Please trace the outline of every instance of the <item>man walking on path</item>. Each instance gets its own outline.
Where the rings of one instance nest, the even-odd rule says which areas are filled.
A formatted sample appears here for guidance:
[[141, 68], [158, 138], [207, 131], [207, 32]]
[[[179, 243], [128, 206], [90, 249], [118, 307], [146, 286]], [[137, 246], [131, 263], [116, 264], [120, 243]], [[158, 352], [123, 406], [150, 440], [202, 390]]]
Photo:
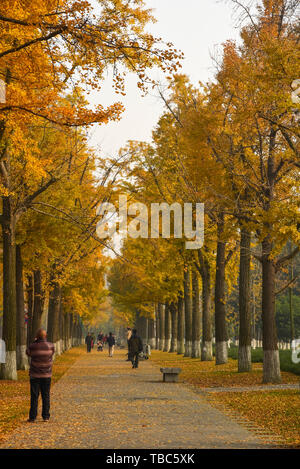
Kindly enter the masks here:
[[92, 345], [92, 341], [93, 339], [90, 332], [89, 332], [85, 339], [85, 343], [87, 347], [87, 352], [91, 352]]
[[47, 332], [43, 329], [39, 329], [37, 332], [35, 341], [27, 348], [26, 353], [31, 359], [29, 372], [30, 378], [30, 383], [31, 403], [28, 422], [35, 422], [37, 415], [39, 394], [41, 391], [42, 401], [42, 416], [44, 421], [48, 421], [50, 417], [50, 390], [52, 373], [53, 357], [55, 351], [53, 343], [47, 342]]
[[143, 344], [141, 339], [137, 334], [137, 330], [133, 329], [131, 338], [129, 340], [129, 357], [132, 363], [132, 368], [138, 368], [139, 354], [143, 349]]
[[107, 341], [109, 348], [109, 357], [112, 357], [113, 355], [115, 343], [115, 339], [110, 331], [108, 338], [107, 337]]
[[131, 328], [127, 327], [127, 338], [128, 352], [128, 356], [127, 361], [130, 361], [130, 357], [129, 354], [130, 356], [129, 345], [129, 341], [132, 335], [132, 331]]

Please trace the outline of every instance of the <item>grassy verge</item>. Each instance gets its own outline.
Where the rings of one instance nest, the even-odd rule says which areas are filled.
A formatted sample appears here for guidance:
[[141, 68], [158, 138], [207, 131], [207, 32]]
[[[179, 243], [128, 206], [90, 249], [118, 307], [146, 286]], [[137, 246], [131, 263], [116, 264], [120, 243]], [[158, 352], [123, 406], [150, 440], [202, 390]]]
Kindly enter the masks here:
[[[262, 362], [253, 363], [252, 371], [248, 373], [237, 373], [237, 359], [229, 358], [228, 363], [223, 365], [215, 365], [215, 361], [207, 362], [203, 362], [199, 359], [193, 359], [172, 353], [153, 351], [151, 357], [152, 361], [157, 362], [159, 365], [168, 367], [179, 366], [182, 370], [180, 377], [183, 380], [200, 387], [233, 387], [256, 386], [262, 385]], [[284, 384], [293, 383], [299, 383], [299, 376], [290, 372], [282, 371], [282, 381]]]
[[[292, 362], [291, 357], [291, 350], [280, 350], [279, 352], [280, 358], [280, 362], [281, 370], [284, 371], [290, 372], [295, 374], [300, 375], [300, 364], [296, 364]], [[253, 364], [254, 363], [263, 363], [263, 351], [261, 347], [256, 349], [252, 349], [251, 354]], [[233, 359], [238, 359], [238, 347], [230, 347], [229, 352], [229, 357]]]
[[[18, 381], [12, 381], [0, 380], [0, 442], [22, 422], [28, 415], [30, 400], [30, 391], [28, 371], [18, 371]], [[56, 383], [73, 364], [85, 351], [85, 347], [76, 347], [64, 353], [55, 359], [53, 367], [52, 384]]]
[[[179, 367], [183, 370], [180, 375], [180, 379], [199, 388], [208, 387], [242, 387], [253, 386], [255, 390], [244, 392], [224, 392], [207, 394], [207, 398], [211, 404], [224, 410], [233, 410], [241, 414], [247, 420], [269, 432], [278, 435], [284, 439], [286, 445], [290, 447], [300, 447], [300, 395], [299, 390], [258, 391], [262, 383], [262, 364], [259, 359], [259, 350], [254, 350], [258, 360], [253, 363], [253, 370], [249, 373], [237, 373], [237, 360], [231, 357], [225, 365], [215, 365], [215, 361], [207, 362], [202, 362], [198, 359], [193, 359], [172, 353], [153, 351], [150, 359], [159, 366], [174, 367]], [[282, 371], [282, 384], [299, 383], [299, 375], [288, 371]], [[281, 356], [281, 364], [287, 357], [284, 350]]]

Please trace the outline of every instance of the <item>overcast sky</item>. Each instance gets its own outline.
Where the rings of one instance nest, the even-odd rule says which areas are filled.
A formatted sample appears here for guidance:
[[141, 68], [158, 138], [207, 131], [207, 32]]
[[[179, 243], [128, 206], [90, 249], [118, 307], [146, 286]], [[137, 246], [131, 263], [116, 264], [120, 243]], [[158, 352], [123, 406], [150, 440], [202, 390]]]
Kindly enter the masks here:
[[[219, 45], [227, 39], [238, 39], [238, 31], [236, 27], [236, 18], [233, 13], [231, 2], [212, 0], [146, 0], [147, 7], [153, 8], [157, 23], [148, 26], [148, 30], [157, 37], [162, 37], [164, 41], [172, 42], [176, 48], [184, 52], [185, 58], [181, 72], [187, 74], [195, 85], [199, 81], [205, 82], [213, 78], [214, 68], [211, 56], [216, 54]], [[114, 156], [123, 145], [129, 140], [151, 140], [151, 132], [163, 110], [162, 104], [153, 90], [147, 97], [142, 97], [136, 86], [136, 80], [133, 76], [129, 76], [126, 81], [126, 96], [121, 98], [113, 93], [111, 86], [112, 82], [110, 78], [107, 79], [101, 91], [92, 95], [92, 102], [101, 104], [105, 106], [110, 105], [116, 101], [122, 101], [126, 109], [120, 122], [112, 123], [93, 129], [91, 135], [91, 142], [94, 147], [101, 149], [101, 156]], [[156, 72], [156, 78], [163, 82], [163, 75]]]

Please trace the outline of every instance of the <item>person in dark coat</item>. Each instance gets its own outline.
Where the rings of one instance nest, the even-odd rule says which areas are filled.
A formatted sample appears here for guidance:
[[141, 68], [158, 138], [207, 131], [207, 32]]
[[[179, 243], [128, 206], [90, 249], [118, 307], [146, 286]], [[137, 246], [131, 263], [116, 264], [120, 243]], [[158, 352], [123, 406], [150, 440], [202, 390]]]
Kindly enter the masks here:
[[109, 349], [109, 357], [112, 357], [113, 355], [115, 343], [115, 339], [111, 332], [110, 332], [108, 337], [107, 340], [108, 345]]
[[87, 352], [91, 352], [93, 337], [92, 338], [91, 333], [88, 333], [88, 334], [85, 339], [85, 343], [87, 347]]
[[39, 394], [41, 391], [42, 401], [42, 416], [44, 421], [48, 421], [50, 417], [50, 390], [52, 373], [53, 357], [55, 352], [54, 345], [47, 341], [47, 332], [43, 329], [39, 329], [36, 334], [36, 337], [33, 343], [27, 348], [26, 353], [30, 359], [30, 367], [29, 371], [30, 379], [30, 385], [31, 403], [28, 422], [35, 422], [37, 415]]
[[129, 347], [129, 356], [132, 363], [132, 368], [138, 368], [139, 357], [139, 353], [144, 350], [143, 349], [143, 344], [141, 339], [137, 334], [137, 330], [133, 328], [132, 333], [128, 343]]

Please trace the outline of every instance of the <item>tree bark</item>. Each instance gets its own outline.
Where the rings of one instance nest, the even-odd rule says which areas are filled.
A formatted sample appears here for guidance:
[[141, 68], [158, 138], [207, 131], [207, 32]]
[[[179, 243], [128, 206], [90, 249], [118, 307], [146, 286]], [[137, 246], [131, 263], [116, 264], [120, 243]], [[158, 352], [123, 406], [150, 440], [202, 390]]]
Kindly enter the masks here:
[[140, 335], [142, 339], [143, 344], [146, 345], [148, 342], [148, 320], [146, 317], [142, 316], [140, 317], [141, 325], [141, 331]]
[[167, 302], [166, 301], [165, 308], [165, 336], [164, 347], [163, 351], [165, 352], [169, 352], [171, 347], [171, 319], [170, 304]]
[[60, 326], [60, 351], [62, 354], [65, 350], [65, 342], [64, 337], [65, 333], [64, 326], [64, 316], [65, 314], [63, 310], [62, 303], [61, 301], [60, 310], [59, 318]]
[[16, 245], [16, 297], [17, 319], [17, 329], [16, 333], [17, 347], [17, 370], [24, 370], [28, 369], [28, 359], [26, 354], [27, 336], [24, 309], [24, 296], [23, 273], [23, 266], [21, 249], [20, 245]]
[[27, 327], [27, 344], [29, 347], [32, 334], [33, 326], [32, 327], [33, 317], [33, 278], [32, 274], [28, 274], [27, 277], [26, 289], [27, 305], [27, 314], [28, 318]]
[[281, 382], [280, 364], [279, 355], [277, 333], [275, 318], [275, 264], [271, 257], [272, 248], [272, 244], [267, 237], [262, 244], [262, 312], [263, 334], [263, 383], [277, 383]]
[[154, 349], [156, 344], [155, 335], [155, 323], [154, 319], [150, 318], [149, 320], [148, 318], [148, 344], [150, 345], [151, 349]]
[[73, 314], [71, 313], [69, 317], [69, 322], [70, 320], [69, 326], [70, 334], [69, 345], [70, 343], [69, 348], [72, 348], [74, 344], [74, 337], [73, 339], [74, 331], [74, 325]]
[[59, 352], [61, 355], [64, 351], [63, 330], [63, 314], [64, 316], [62, 301], [60, 301], [59, 314]]
[[44, 293], [42, 287], [42, 276], [40, 270], [36, 270], [33, 272], [34, 294], [33, 310], [32, 327], [30, 341], [31, 342], [33, 341], [36, 335], [37, 330], [41, 327], [41, 323], [43, 311], [44, 299]]
[[155, 346], [156, 350], [159, 350], [159, 341], [160, 333], [159, 328], [160, 326], [159, 321], [158, 306], [156, 303], [155, 310], [155, 336], [156, 342]]
[[69, 313], [65, 313], [64, 316], [64, 334], [65, 346], [65, 350], [69, 350], [70, 348], [70, 317]]
[[16, 256], [15, 233], [15, 219], [12, 212], [11, 202], [10, 197], [2, 197], [3, 202], [2, 219], [3, 247], [3, 332], [2, 337], [6, 346], [6, 362], [1, 365], [0, 379], [17, 380], [16, 342]]
[[173, 302], [172, 301], [170, 305], [171, 321], [171, 325], [172, 329], [171, 334], [171, 346], [169, 351], [175, 353], [177, 352], [177, 336], [178, 318], [178, 314], [177, 305]]
[[199, 283], [198, 276], [197, 272], [195, 268], [193, 268], [192, 273], [192, 357], [197, 358], [201, 356], [200, 342], [201, 334], [201, 318], [200, 312], [199, 289]]
[[164, 350], [165, 334], [165, 321], [164, 306], [160, 303], [158, 303], [158, 307], [159, 323], [160, 327], [159, 328], [160, 337], [159, 342], [159, 350]]
[[238, 372], [247, 372], [251, 371], [251, 321], [250, 298], [250, 266], [251, 254], [250, 256], [251, 235], [245, 228], [241, 227], [240, 252], [240, 262], [239, 285], [239, 339], [238, 362]]
[[48, 340], [55, 345], [55, 350], [56, 354], [59, 354], [59, 318], [61, 295], [61, 289], [58, 283], [54, 281], [52, 284], [52, 288], [50, 292], [48, 310]]
[[184, 341], [185, 332], [184, 309], [184, 300], [181, 293], [180, 295], [179, 293], [177, 306], [178, 312], [178, 318], [177, 339], [177, 353], [180, 354], [184, 354], [185, 350]]
[[198, 256], [200, 264], [200, 273], [202, 280], [202, 333], [201, 356], [201, 361], [212, 361], [212, 335], [211, 312], [211, 275], [210, 266], [208, 261], [206, 257], [202, 254], [201, 250], [198, 250]]
[[191, 357], [192, 355], [192, 311], [191, 290], [190, 267], [186, 266], [184, 273], [184, 295], [185, 317], [185, 351], [184, 356]]
[[216, 348], [216, 365], [228, 363], [228, 339], [226, 319], [226, 310], [225, 287], [225, 262], [226, 244], [222, 239], [224, 227], [224, 217], [222, 214], [218, 223], [218, 239], [217, 248], [216, 269], [215, 292], [215, 326]]
[[136, 326], [137, 332], [141, 339], [143, 343], [143, 344], [147, 344], [148, 338], [148, 319], [140, 314], [140, 311], [137, 311], [136, 320]]

